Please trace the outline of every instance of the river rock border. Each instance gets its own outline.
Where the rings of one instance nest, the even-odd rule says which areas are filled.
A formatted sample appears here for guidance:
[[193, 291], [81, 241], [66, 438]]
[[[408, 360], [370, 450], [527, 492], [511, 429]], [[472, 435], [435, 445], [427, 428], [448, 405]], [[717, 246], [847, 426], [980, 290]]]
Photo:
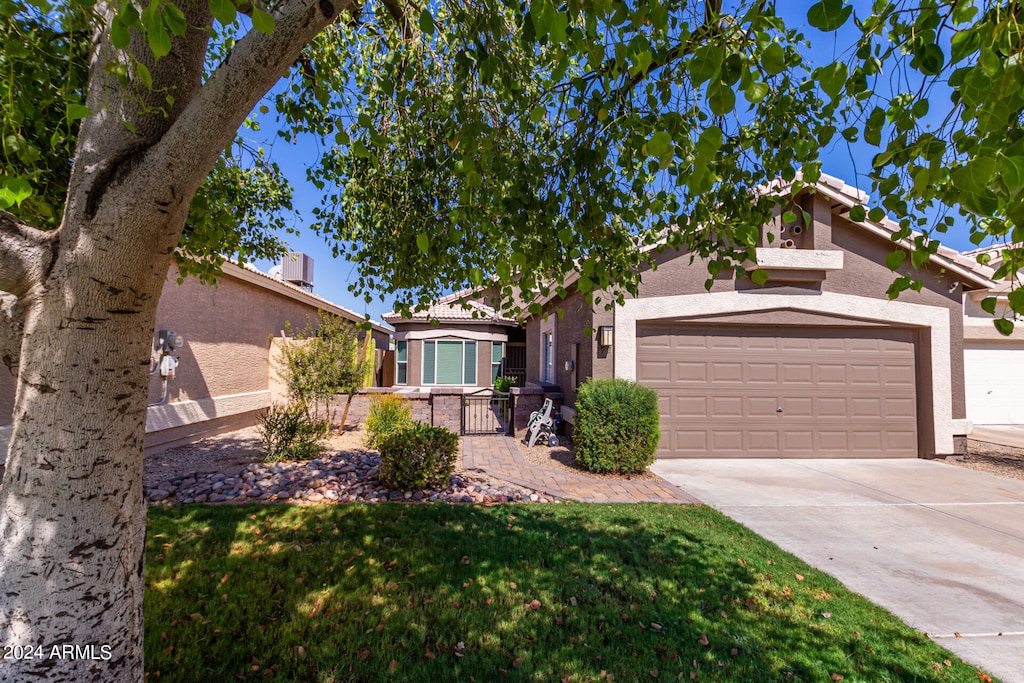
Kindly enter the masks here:
[[378, 480], [380, 458], [378, 453], [361, 453], [341, 453], [304, 462], [253, 463], [235, 470], [178, 475], [146, 488], [146, 499], [153, 504], [221, 503], [226, 504], [257, 503], [328, 503], [437, 502], [481, 504], [492, 503], [535, 502], [542, 503], [559, 502], [552, 496], [464, 472], [453, 474], [446, 488], [411, 491], [390, 490]]

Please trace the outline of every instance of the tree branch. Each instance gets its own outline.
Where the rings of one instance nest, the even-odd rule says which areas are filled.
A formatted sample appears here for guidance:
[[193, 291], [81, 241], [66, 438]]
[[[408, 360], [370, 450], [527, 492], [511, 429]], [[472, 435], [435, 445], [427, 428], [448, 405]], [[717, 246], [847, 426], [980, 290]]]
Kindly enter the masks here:
[[56, 243], [59, 237], [59, 231], [43, 231], [18, 221], [13, 215], [0, 210], [0, 293], [8, 293], [20, 297], [37, 288], [41, 287], [53, 264], [56, 252]]
[[352, 4], [354, 0], [295, 0], [278, 6], [273, 13], [276, 24], [272, 33], [268, 35], [251, 30], [240, 40], [212, 74], [160, 141], [147, 153], [145, 166], [162, 170], [150, 179], [165, 186], [168, 178], [177, 179], [179, 196], [192, 196], [218, 157], [235, 136], [239, 127], [258, 102], [297, 60], [303, 47]]
[[16, 296], [9, 294], [0, 296], [0, 359], [15, 377], [17, 376], [23, 332], [24, 312]]

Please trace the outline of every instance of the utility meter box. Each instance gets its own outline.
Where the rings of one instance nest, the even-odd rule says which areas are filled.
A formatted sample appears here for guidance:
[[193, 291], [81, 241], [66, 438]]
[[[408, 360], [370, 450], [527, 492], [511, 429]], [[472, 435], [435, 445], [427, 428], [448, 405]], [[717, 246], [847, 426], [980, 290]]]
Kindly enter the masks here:
[[183, 346], [184, 342], [183, 337], [172, 330], [159, 330], [157, 334], [157, 344], [158, 350], [163, 352], [168, 353]]

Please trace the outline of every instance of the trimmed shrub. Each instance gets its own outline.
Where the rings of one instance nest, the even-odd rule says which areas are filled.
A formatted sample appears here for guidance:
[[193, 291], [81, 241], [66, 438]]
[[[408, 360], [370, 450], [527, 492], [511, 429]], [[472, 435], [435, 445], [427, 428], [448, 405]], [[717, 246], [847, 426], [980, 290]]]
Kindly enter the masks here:
[[495, 378], [494, 383], [494, 387], [497, 392], [508, 393], [511, 388], [515, 386], [515, 379], [511, 377], [500, 376]]
[[445, 427], [435, 427], [419, 422], [415, 422], [410, 426], [390, 433], [381, 440], [379, 447], [381, 459], [378, 478], [388, 487], [406, 490], [430, 488], [446, 484], [455, 464], [458, 447], [458, 436]]
[[580, 388], [575, 406], [577, 411], [573, 434], [576, 462], [589, 471], [601, 473], [633, 474], [644, 471], [654, 460], [660, 435], [658, 397], [654, 390], [625, 379], [609, 378], [586, 381]]
[[266, 452], [265, 461], [270, 462], [284, 460], [310, 460], [324, 451], [322, 443], [329, 434], [330, 426], [328, 421], [311, 416], [302, 402], [283, 405], [276, 404], [259, 414], [261, 438]]
[[412, 426], [412, 410], [409, 402], [396, 394], [391, 393], [374, 396], [370, 402], [368, 415], [365, 421], [366, 429], [365, 443], [367, 447], [377, 449], [384, 438], [391, 433]]

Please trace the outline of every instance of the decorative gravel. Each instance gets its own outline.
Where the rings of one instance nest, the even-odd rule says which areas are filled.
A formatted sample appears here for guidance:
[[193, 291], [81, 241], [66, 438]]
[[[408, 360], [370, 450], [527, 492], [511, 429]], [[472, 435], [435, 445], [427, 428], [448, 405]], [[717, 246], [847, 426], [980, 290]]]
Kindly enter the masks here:
[[[147, 458], [146, 495], [149, 503], [160, 504], [286, 502], [292, 503], [393, 502], [501, 503], [518, 502], [557, 502], [535, 491], [457, 469], [445, 487], [418, 491], [389, 490], [378, 478], [380, 454], [361, 447], [359, 432], [333, 437], [324, 456], [306, 462], [252, 462], [237, 464], [239, 460], [255, 460], [259, 449], [253, 441], [254, 431], [243, 431], [208, 439]], [[346, 446], [345, 450], [335, 450], [338, 445]]]
[[968, 439], [968, 455], [962, 460], [949, 459], [944, 461], [949, 464], [961, 467], [983, 471], [1003, 476], [1019, 479], [1024, 479], [1024, 449]]

